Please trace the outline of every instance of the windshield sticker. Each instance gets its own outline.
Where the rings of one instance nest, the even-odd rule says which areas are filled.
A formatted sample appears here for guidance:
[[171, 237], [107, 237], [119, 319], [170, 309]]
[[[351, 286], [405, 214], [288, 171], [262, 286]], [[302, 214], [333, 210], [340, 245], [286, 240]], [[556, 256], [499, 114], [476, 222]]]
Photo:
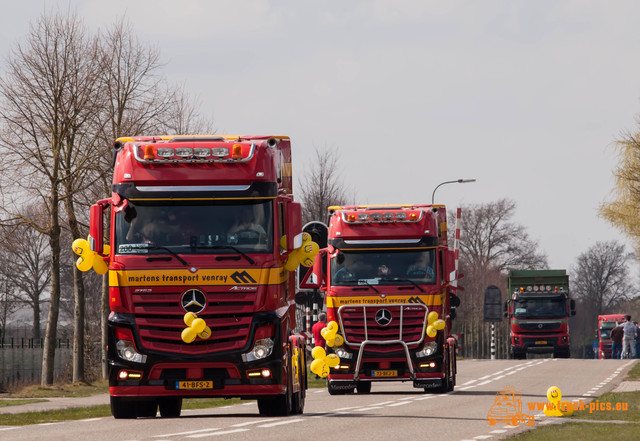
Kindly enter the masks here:
[[358, 281], [358, 285], [378, 285], [379, 283], [379, 279], [375, 278], [373, 279], [359, 279]]
[[149, 253], [149, 244], [143, 243], [138, 244], [123, 244], [118, 246], [118, 253], [121, 254], [144, 253]]
[[516, 308], [515, 312], [516, 314], [521, 313], [526, 313], [527, 311], [527, 309], [525, 308]]

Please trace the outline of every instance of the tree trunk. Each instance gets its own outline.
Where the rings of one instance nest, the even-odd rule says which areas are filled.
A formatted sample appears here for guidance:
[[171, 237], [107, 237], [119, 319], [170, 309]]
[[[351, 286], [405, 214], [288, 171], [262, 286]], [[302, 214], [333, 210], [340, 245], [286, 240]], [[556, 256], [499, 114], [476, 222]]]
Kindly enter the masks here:
[[35, 299], [33, 303], [33, 327], [32, 338], [36, 341], [40, 340], [41, 336], [40, 323], [40, 304], [39, 299]]
[[58, 318], [59, 314], [60, 294], [60, 232], [58, 202], [57, 194], [54, 194], [50, 213], [51, 231], [49, 236], [49, 240], [51, 251], [51, 271], [50, 294], [49, 309], [44, 343], [42, 367], [41, 386], [47, 386], [52, 385], [54, 381], [54, 361], [56, 345]]

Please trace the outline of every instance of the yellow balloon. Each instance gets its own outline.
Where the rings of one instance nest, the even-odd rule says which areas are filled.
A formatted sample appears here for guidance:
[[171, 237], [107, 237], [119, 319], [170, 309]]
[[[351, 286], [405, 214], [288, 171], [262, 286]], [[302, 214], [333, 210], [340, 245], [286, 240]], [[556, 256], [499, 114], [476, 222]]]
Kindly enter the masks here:
[[324, 359], [326, 356], [326, 351], [321, 346], [317, 346], [315, 347], [314, 347], [311, 353], [312, 357], [315, 359]]
[[327, 324], [326, 329], [328, 329], [332, 332], [337, 332], [339, 328], [338, 324], [336, 321], [332, 320]]
[[82, 255], [82, 254], [87, 252], [90, 251], [90, 247], [88, 241], [84, 239], [77, 239], [73, 241], [72, 246], [73, 252], [78, 255]]
[[313, 266], [314, 263], [314, 259], [309, 257], [303, 256], [302, 256], [300, 261], [300, 265], [301, 265], [308, 268]]
[[206, 324], [204, 320], [200, 318], [197, 318], [192, 322], [191, 327], [195, 330], [196, 334], [198, 334], [204, 331], [206, 327]]
[[438, 313], [434, 311], [430, 311], [427, 317], [427, 323], [430, 325], [434, 323], [438, 318]]
[[285, 263], [284, 268], [288, 271], [293, 271], [298, 267], [300, 263], [300, 259], [299, 250], [295, 250], [289, 254]]
[[333, 338], [325, 338], [325, 343], [326, 341], [327, 346], [332, 347], [335, 345], [335, 337]]
[[195, 313], [191, 312], [187, 312], [184, 316], [184, 318], [183, 319], [186, 326], [190, 327], [192, 323], [197, 317], [197, 316]]
[[344, 338], [339, 334], [338, 333], [335, 337], [334, 342], [334, 346], [341, 346], [344, 342]]
[[315, 359], [311, 364], [310, 366], [310, 370], [315, 374], [319, 376], [322, 376], [323, 370], [323, 365], [326, 364], [323, 359]]
[[433, 338], [434, 337], [437, 335], [437, 330], [431, 325], [430, 324], [427, 328], [426, 333], [428, 336]]
[[204, 330], [198, 334], [199, 337], [204, 340], [208, 339], [211, 335], [211, 331], [210, 327], [206, 326], [205, 326]]
[[182, 340], [186, 343], [190, 343], [194, 341], [197, 336], [197, 332], [191, 327], [187, 327], [182, 331], [181, 336]]
[[559, 410], [563, 416], [568, 416], [572, 414], [574, 410], [574, 407], [572, 402], [564, 401], [559, 403]]
[[101, 275], [106, 273], [108, 270], [108, 266], [101, 256], [94, 254], [93, 264], [93, 268], [96, 273]]
[[434, 328], [437, 330], [442, 330], [444, 329], [446, 324], [444, 320], [440, 319], [437, 319], [433, 324]]
[[306, 232], [304, 232], [302, 233], [303, 237], [303, 245], [309, 242], [311, 242], [311, 238], [312, 239], [310, 234]]
[[281, 248], [286, 250], [287, 246], [287, 240], [286, 235], [285, 235], [281, 237], [279, 243]]
[[85, 255], [78, 258], [76, 262], [76, 265], [79, 270], [84, 272], [90, 270], [93, 266], [93, 256], [89, 255]]
[[547, 393], [547, 398], [548, 398], [550, 402], [554, 403], [560, 401], [562, 394], [559, 388], [555, 386], [552, 386], [548, 388]]
[[105, 244], [103, 247], [103, 254], [108, 255], [110, 255], [110, 246]]
[[339, 365], [340, 361], [339, 357], [335, 354], [329, 354], [325, 359], [328, 366], [331, 368], [335, 367]]

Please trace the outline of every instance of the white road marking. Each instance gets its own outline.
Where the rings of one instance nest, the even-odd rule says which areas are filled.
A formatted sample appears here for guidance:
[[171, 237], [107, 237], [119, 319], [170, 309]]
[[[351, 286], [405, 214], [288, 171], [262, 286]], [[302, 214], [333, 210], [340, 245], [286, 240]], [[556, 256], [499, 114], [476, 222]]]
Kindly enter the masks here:
[[152, 436], [155, 437], [162, 438], [178, 436], [185, 435], [189, 435], [197, 433], [215, 431], [215, 430], [219, 430], [219, 428], [209, 428], [207, 429], [202, 429], [198, 430], [190, 431], [175, 433], [158, 435]]
[[411, 404], [410, 403], [409, 401], [403, 401], [396, 403], [387, 405], [387, 407], [394, 407], [403, 405], [407, 404]]
[[304, 419], [289, 419], [285, 420], [273, 423], [260, 425], [259, 427], [267, 428], [272, 427], [299, 422], [304, 421]]
[[261, 420], [253, 421], [242, 423], [232, 425], [231, 427], [241, 427], [256, 424], [276, 421], [273, 419], [263, 419]]
[[231, 430], [228, 430], [224, 431], [207, 433], [203, 434], [195, 435], [188, 436], [188, 438], [201, 438], [209, 436], [216, 436], [225, 435], [229, 434], [242, 432], [249, 431], [249, 429], [235, 429]]

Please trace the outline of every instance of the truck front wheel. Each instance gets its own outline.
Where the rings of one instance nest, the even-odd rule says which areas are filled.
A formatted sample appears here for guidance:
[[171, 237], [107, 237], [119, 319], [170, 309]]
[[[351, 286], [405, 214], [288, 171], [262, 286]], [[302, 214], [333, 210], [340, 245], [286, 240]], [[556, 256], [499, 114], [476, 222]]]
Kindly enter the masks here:
[[158, 401], [158, 405], [161, 417], [166, 418], [176, 418], [180, 416], [181, 412], [182, 402], [182, 398], [167, 397], [165, 398], [160, 398]]
[[122, 397], [118, 397], [110, 396], [110, 402], [111, 412], [114, 418], [119, 419], [133, 419], [137, 418], [138, 414], [138, 410], [135, 402], [130, 400], [123, 399]]

